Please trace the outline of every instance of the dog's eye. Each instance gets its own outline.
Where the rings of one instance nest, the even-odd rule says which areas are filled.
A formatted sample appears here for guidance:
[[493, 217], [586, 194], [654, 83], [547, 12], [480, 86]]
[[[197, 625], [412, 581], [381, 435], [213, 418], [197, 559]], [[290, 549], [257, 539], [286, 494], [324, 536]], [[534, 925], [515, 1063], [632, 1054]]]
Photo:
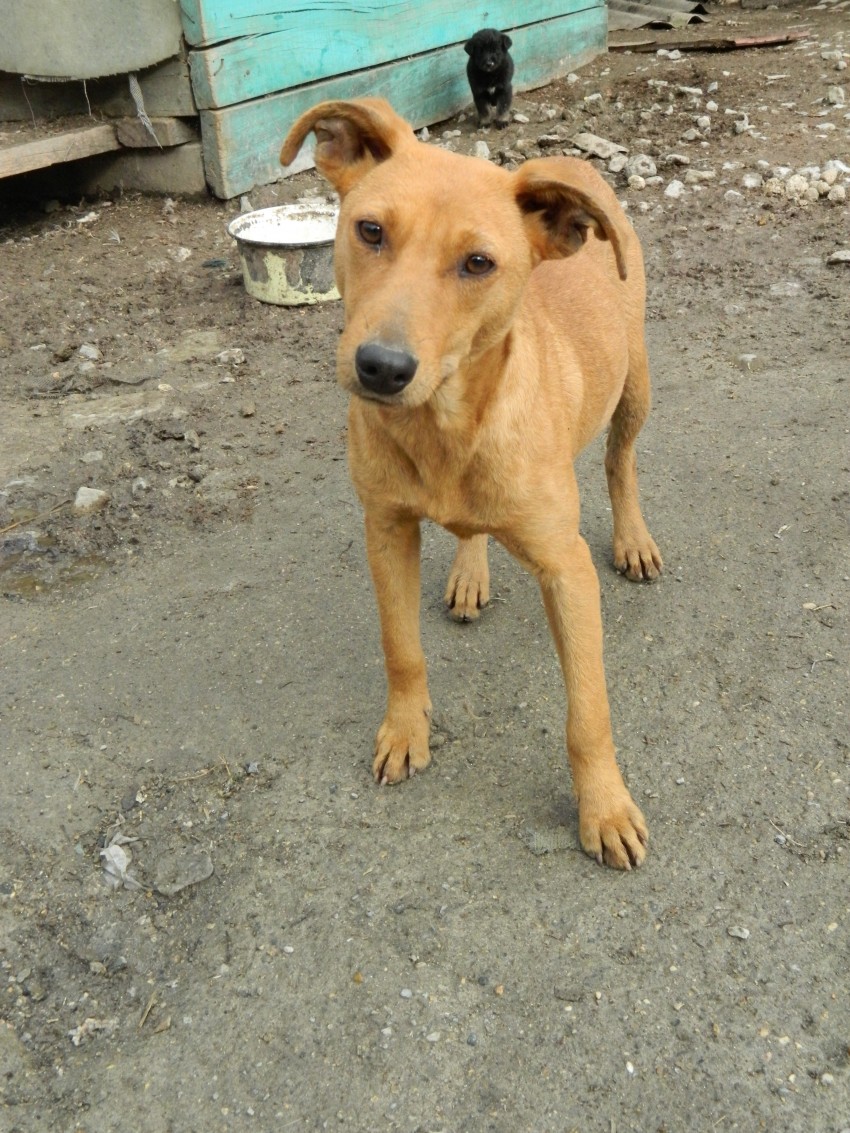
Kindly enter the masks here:
[[464, 275], [481, 276], [485, 275], [492, 271], [496, 266], [493, 260], [482, 253], [472, 253], [463, 263], [462, 272]]
[[383, 229], [378, 223], [366, 220], [360, 220], [357, 225], [357, 230], [359, 235], [363, 242], [373, 247], [380, 247], [383, 241]]

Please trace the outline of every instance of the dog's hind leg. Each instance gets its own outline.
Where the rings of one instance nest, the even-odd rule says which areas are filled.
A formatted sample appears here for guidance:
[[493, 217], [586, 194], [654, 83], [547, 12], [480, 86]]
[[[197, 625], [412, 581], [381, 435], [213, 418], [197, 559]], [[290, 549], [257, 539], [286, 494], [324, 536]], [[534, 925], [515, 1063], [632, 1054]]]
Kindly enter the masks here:
[[662, 570], [662, 557], [648, 530], [640, 509], [635, 441], [648, 415], [650, 403], [650, 378], [646, 350], [643, 341], [631, 351], [629, 370], [624, 390], [612, 418], [606, 446], [605, 465], [613, 516], [613, 560], [616, 569], [632, 580], [655, 580]]
[[458, 539], [456, 555], [449, 575], [445, 596], [446, 604], [454, 620], [466, 622], [476, 619], [481, 609], [489, 603], [489, 571], [487, 555], [487, 534]]

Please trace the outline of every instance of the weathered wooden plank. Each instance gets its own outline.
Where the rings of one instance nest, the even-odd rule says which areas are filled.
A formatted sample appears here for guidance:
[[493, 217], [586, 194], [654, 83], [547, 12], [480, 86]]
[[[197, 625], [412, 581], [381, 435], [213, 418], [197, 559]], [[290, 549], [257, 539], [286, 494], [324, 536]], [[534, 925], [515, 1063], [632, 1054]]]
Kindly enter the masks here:
[[515, 3], [478, 4], [471, 10], [448, 4], [445, 0], [427, 0], [417, 3], [374, 4], [365, 12], [337, 4], [338, 10], [318, 18], [316, 12], [303, 7], [296, 11], [277, 13], [277, 30], [264, 34], [253, 34], [190, 54], [189, 59], [196, 104], [202, 109], [223, 107], [318, 80], [363, 69], [463, 41], [486, 21], [507, 29], [581, 11], [590, 6], [590, 0], [531, 0], [522, 7], [521, 19]]
[[[226, 199], [280, 178], [279, 149], [283, 138], [296, 116], [323, 99], [381, 95], [416, 127], [444, 120], [472, 102], [465, 74], [466, 56], [459, 45], [297, 88], [265, 98], [218, 110], [201, 111], [201, 122], [207, 179], [215, 195]], [[605, 49], [607, 37], [607, 13], [604, 4], [571, 15], [512, 31], [516, 68], [516, 90], [531, 90], [581, 65]]]
[[[512, 0], [474, 0], [462, 5], [452, 0], [317, 0], [212, 0], [180, 0], [185, 38], [194, 46], [205, 46], [231, 39], [303, 28], [310, 29], [328, 47], [353, 43], [355, 52], [360, 41], [375, 39], [384, 47], [383, 60], [464, 40], [481, 27], [509, 28], [561, 16], [570, 10], [562, 0], [526, 0], [521, 6]], [[417, 47], [394, 50], [399, 37], [406, 37], [411, 29], [419, 38]], [[356, 70], [364, 64], [353, 63], [337, 72]], [[434, 39], [428, 46], [420, 42], [425, 36]]]
[[183, 144], [198, 139], [197, 126], [178, 118], [168, 117], [157, 117], [149, 118], [150, 126], [153, 131], [153, 137], [145, 122], [140, 117], [120, 119], [116, 124], [116, 131], [118, 139], [123, 146], [133, 148], [165, 148]]
[[81, 159], [121, 148], [113, 126], [108, 124], [101, 124], [70, 131], [57, 133], [29, 142], [7, 144], [0, 147], [0, 179], [57, 164]]
[[[184, 59], [175, 58], [141, 73], [137, 76], [141, 88], [145, 111], [149, 116], [176, 117], [191, 117], [197, 113], [192, 91], [188, 65]], [[94, 88], [89, 83], [89, 90], [96, 90], [96, 106], [110, 116], [131, 116], [137, 113], [130, 91], [126, 74], [119, 79], [99, 80]]]

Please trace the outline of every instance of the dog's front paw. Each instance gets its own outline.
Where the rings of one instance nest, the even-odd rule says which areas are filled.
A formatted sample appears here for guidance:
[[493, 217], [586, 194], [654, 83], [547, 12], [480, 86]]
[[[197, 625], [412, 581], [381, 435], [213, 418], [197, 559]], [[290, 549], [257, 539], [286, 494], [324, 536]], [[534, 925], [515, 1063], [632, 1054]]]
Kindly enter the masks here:
[[602, 864], [618, 869], [629, 870], [640, 865], [645, 860], [648, 841], [648, 830], [643, 815], [625, 790], [623, 794], [589, 803], [579, 803], [580, 840], [583, 850]]
[[614, 565], [616, 570], [633, 581], [653, 581], [660, 576], [663, 564], [659, 549], [647, 530], [641, 537], [632, 539], [614, 538]]
[[428, 711], [413, 707], [411, 711], [388, 713], [377, 734], [373, 771], [374, 779], [382, 785], [397, 783], [409, 778], [426, 767], [430, 761]]

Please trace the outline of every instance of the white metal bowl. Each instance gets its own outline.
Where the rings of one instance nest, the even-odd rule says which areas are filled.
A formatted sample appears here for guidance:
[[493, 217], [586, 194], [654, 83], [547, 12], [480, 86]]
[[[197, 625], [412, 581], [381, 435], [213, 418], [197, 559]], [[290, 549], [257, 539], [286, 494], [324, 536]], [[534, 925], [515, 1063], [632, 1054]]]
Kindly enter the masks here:
[[338, 215], [337, 207], [322, 201], [302, 201], [253, 211], [239, 216], [228, 225], [227, 231], [236, 241], [240, 256], [246, 290], [252, 296], [266, 303], [289, 306], [303, 305], [338, 299], [333, 270], [333, 245]]

